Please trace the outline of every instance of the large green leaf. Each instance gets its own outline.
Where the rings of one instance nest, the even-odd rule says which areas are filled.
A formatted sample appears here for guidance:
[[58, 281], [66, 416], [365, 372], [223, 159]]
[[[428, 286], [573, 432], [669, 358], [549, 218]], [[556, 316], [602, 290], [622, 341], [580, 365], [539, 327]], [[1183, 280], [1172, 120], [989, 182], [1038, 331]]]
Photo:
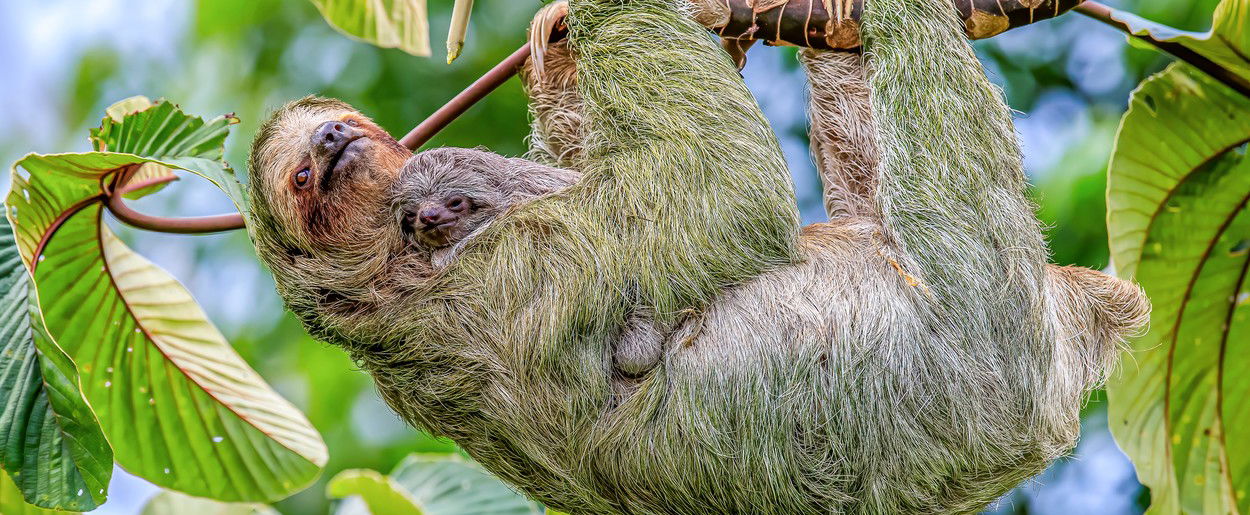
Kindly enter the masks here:
[[413, 55], [426, 57], [430, 54], [426, 0], [311, 0], [331, 26], [347, 35], [384, 48], [397, 48]]
[[[1176, 64], [1139, 86], [1123, 119], [1110, 166], [1108, 189], [1108, 220], [1112, 257], [1119, 275], [1139, 281], [1153, 302], [1149, 333], [1134, 340], [1124, 368], [1108, 387], [1111, 427], [1122, 448], [1134, 460], [1140, 481], [1151, 488], [1152, 510], [1161, 513], [1250, 513], [1250, 376], [1241, 371], [1250, 369], [1250, 215], [1250, 159], [1245, 148], [1250, 139], [1250, 100], [1187, 64]], [[1241, 0], [1222, 3], [1212, 39], [1231, 44], [1227, 47], [1246, 56], [1245, 33], [1225, 34], [1220, 27], [1244, 26], [1250, 4]]]
[[[388, 477], [371, 470], [346, 470], [335, 476], [327, 487], [329, 497], [337, 498], [359, 496], [373, 515], [523, 515], [544, 513], [543, 508], [512, 489], [476, 464], [465, 460], [457, 455], [415, 455], [408, 456]], [[338, 515], [355, 515], [359, 512], [349, 503], [343, 503], [338, 511]]]
[[22, 494], [4, 471], [0, 471], [0, 515], [70, 515], [71, 512], [51, 510], [37, 507], [24, 502]]
[[[302, 413], [279, 396], [237, 355], [184, 288], [171, 277], [129, 249], [102, 223], [101, 195], [112, 174], [126, 166], [148, 163], [195, 172], [211, 179], [229, 177], [211, 145], [219, 147], [229, 122], [193, 123], [184, 114], [156, 105], [151, 110], [126, 115], [121, 125], [108, 122], [92, 136], [108, 148], [150, 152], [161, 159], [111, 152], [28, 156], [15, 165], [8, 209], [25, 263], [34, 275], [49, 331], [79, 365], [83, 389], [112, 444], [119, 465], [161, 486], [195, 495], [229, 501], [268, 501], [282, 498], [313, 482], [326, 460], [326, 447]], [[166, 138], [157, 145], [143, 135], [152, 130]]]
[[1147, 20], [1126, 11], [1112, 10], [1112, 18], [1123, 22], [1128, 25], [1132, 33], [1138, 35], [1148, 35], [1157, 40], [1178, 43], [1200, 54], [1243, 78], [1250, 79], [1250, 56], [1245, 50], [1250, 47], [1250, 0], [1224, 0], [1217, 7], [1212, 28], [1209, 32], [1203, 33], [1179, 30]]
[[[113, 105], [99, 127], [90, 131], [93, 146], [98, 151], [132, 154], [172, 164], [178, 168], [192, 171], [208, 179], [224, 191], [240, 210], [247, 210], [246, 193], [233, 171], [223, 160], [225, 140], [228, 134], [228, 127], [240, 121], [232, 114], [218, 117], [208, 121], [184, 113], [174, 104], [164, 101], [152, 103], [142, 96], [124, 100]], [[139, 173], [131, 177], [131, 184], [173, 174], [168, 168], [148, 162]]]
[[29, 276], [20, 256], [13, 232], [7, 219], [0, 218], [0, 402], [0, 464], [16, 482], [28, 503], [47, 508], [84, 511], [92, 510], [104, 501], [113, 465], [112, 453], [101, 429], [79, 388], [79, 379], [73, 363], [47, 334]]
[[140, 515], [279, 515], [278, 511], [267, 505], [256, 503], [228, 503], [190, 496], [176, 492], [166, 490], [155, 496], [146, 504]]

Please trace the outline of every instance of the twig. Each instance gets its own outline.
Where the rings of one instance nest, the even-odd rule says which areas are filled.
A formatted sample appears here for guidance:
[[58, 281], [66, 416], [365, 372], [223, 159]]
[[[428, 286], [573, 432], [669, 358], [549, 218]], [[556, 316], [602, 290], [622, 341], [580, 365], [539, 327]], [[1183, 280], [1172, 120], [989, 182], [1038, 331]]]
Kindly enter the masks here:
[[414, 151], [423, 145], [455, 119], [515, 75], [531, 54], [531, 44], [526, 43], [431, 115], [398, 141]]

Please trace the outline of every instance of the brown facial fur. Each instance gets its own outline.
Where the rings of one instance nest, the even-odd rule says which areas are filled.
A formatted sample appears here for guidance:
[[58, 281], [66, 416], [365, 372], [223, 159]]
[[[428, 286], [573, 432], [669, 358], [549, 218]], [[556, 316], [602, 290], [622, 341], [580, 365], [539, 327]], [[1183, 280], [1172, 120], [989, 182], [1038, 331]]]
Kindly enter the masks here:
[[[252, 204], [249, 229], [260, 256], [268, 264], [290, 309], [308, 322], [317, 318], [317, 313], [358, 313], [370, 310], [387, 292], [410, 287], [413, 282], [429, 275], [429, 264], [402, 254], [404, 240], [394, 229], [394, 220], [386, 202], [393, 182], [411, 153], [369, 119], [342, 101], [316, 97], [307, 97], [284, 105], [261, 127], [253, 143], [249, 165]], [[328, 122], [343, 122], [360, 137], [342, 152], [332, 156], [316, 148], [314, 138], [319, 127]], [[303, 170], [307, 177], [303, 185], [296, 178]], [[383, 274], [390, 280], [378, 280]], [[337, 157], [337, 167], [330, 166]]]

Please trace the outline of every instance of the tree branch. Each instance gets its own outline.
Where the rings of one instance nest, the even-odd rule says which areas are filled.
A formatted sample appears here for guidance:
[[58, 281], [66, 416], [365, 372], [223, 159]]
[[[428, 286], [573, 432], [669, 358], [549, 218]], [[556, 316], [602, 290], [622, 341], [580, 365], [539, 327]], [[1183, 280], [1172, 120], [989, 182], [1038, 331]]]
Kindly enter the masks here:
[[[696, 6], [696, 19], [725, 39], [761, 39], [768, 44], [847, 50], [859, 47], [859, 19], [862, 13], [864, 0], [691, 0]], [[1079, 5], [1082, 0], [951, 0], [964, 20], [965, 32], [970, 39], [985, 39], [1013, 28], [1056, 17]]]
[[[728, 40], [742, 40], [732, 48], [743, 49], [756, 39], [773, 45], [802, 46], [825, 49], [853, 49], [859, 46], [858, 18], [862, 13], [863, 0], [690, 0], [696, 7], [696, 19]], [[1072, 9], [1103, 22], [1191, 64], [1242, 94], [1250, 97], [1250, 82], [1178, 43], [1159, 41], [1148, 35], [1134, 35], [1128, 25], [1113, 18], [1112, 9], [1096, 1], [1064, 0], [1043, 0], [1031, 6], [1035, 0], [952, 0], [964, 20], [966, 32], [971, 39], [987, 38], [1013, 28], [1052, 18]], [[451, 122], [512, 77], [530, 56], [531, 48], [527, 43], [497, 65], [400, 139], [400, 143], [413, 150], [417, 150]], [[238, 214], [191, 218], [163, 218], [136, 212], [124, 203], [123, 194], [145, 185], [131, 185], [104, 196], [107, 206], [119, 220], [133, 226], [152, 231], [188, 234], [220, 232], [244, 228], [244, 218]], [[131, 171], [123, 168], [114, 184], [122, 185]], [[563, 38], [563, 33], [555, 33], [552, 40]]]
[[201, 217], [171, 218], [148, 215], [133, 210], [124, 201], [124, 194], [155, 184], [176, 180], [173, 176], [159, 178], [134, 184], [128, 184], [129, 177], [139, 168], [135, 164], [121, 168], [116, 172], [116, 176], [109, 191], [104, 194], [105, 203], [111, 213], [117, 218], [128, 225], [150, 231], [183, 234], [202, 234], [229, 231], [245, 228], [245, 221], [242, 215], [238, 213]]

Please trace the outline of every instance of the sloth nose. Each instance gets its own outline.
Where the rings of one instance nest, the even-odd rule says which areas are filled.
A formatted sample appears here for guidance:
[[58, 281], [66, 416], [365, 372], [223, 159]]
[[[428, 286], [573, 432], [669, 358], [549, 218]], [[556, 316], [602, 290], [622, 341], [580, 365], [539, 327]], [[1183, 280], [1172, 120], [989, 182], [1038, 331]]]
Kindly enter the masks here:
[[421, 210], [419, 214], [419, 221], [426, 226], [433, 226], [440, 225], [449, 221], [454, 218], [452, 213], [445, 209], [440, 207], [432, 207]]
[[356, 130], [342, 122], [336, 121], [328, 121], [319, 126], [315, 132], [313, 139], [314, 143], [328, 150], [337, 151], [356, 137]]

